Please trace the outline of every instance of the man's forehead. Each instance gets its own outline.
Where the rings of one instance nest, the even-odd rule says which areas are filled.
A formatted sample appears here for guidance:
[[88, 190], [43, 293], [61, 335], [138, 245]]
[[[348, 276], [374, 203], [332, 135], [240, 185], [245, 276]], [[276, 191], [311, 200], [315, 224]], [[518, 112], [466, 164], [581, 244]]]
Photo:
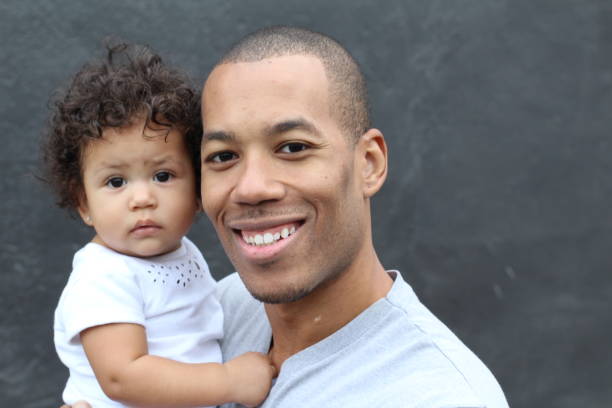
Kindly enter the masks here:
[[276, 85], [289, 84], [302, 80], [307, 76], [323, 81], [322, 85], [328, 81], [323, 63], [316, 56], [301, 54], [277, 56], [254, 61], [234, 62], [224, 63], [215, 67], [209, 76], [204, 87], [205, 91], [209, 89], [216, 89], [218, 86], [232, 84], [238, 81], [242, 83], [249, 82], [260, 82], [263, 80], [272, 80]]
[[204, 143], [208, 140], [231, 141], [236, 139], [231, 132], [240, 130], [241, 135], [245, 130], [263, 135], [283, 133], [290, 129], [298, 129], [316, 134], [321, 122], [330, 120], [328, 83], [322, 65], [318, 58], [307, 55], [293, 55], [276, 57], [250, 62], [237, 62], [227, 63], [217, 66], [210, 75], [204, 88], [202, 106], [204, 133]]

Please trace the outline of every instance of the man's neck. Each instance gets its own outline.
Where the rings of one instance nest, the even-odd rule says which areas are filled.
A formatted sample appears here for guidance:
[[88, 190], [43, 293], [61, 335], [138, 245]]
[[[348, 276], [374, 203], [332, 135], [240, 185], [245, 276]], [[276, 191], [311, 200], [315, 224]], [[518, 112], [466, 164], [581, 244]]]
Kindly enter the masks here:
[[345, 271], [336, 278], [323, 284], [310, 294], [296, 302], [281, 304], [266, 304], [265, 309], [272, 327], [273, 343], [270, 352], [274, 364], [278, 369], [287, 358], [333, 334], [352, 320], [374, 303], [386, 295], [392, 286], [392, 280], [381, 265], [375, 254], [368, 261], [353, 265], [349, 270]]

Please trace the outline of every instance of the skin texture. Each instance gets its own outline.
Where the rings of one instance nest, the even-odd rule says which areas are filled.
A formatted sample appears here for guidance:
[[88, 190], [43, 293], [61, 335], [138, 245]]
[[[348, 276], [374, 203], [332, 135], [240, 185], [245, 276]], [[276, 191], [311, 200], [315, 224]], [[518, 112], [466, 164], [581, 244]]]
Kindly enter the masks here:
[[[144, 120], [138, 120], [124, 128], [104, 130], [102, 139], [91, 142], [85, 153], [83, 174], [85, 195], [79, 211], [84, 221], [96, 230], [95, 242], [125, 254], [142, 257], [158, 255], [177, 249], [192, 223], [200, 204], [196, 197], [194, 171], [181, 133], [177, 130], [157, 129], [144, 129]], [[130, 405], [174, 407], [219, 405], [228, 402], [239, 402], [249, 407], [260, 403], [268, 393], [275, 370], [267, 356], [259, 353], [247, 353], [224, 364], [215, 363], [187, 364], [148, 354], [145, 327], [135, 324], [117, 323], [92, 327], [80, 333], [82, 345], [98, 381], [106, 395], [110, 398]]]
[[[207, 80], [203, 94], [202, 194], [204, 209], [214, 225], [226, 252], [252, 295], [266, 303], [266, 311], [272, 325], [274, 344], [271, 354], [277, 367], [289, 356], [334, 332], [388, 292], [391, 280], [378, 260], [371, 239], [369, 198], [381, 187], [386, 176], [386, 146], [381, 131], [371, 129], [364, 133], [355, 144], [344, 133], [332, 114], [333, 104], [329, 96], [329, 85], [322, 63], [314, 56], [293, 55], [265, 59], [255, 62], [221, 64], [215, 68]], [[244, 237], [277, 232], [287, 226], [296, 227], [294, 235], [266, 246], [249, 245]]]
[[144, 120], [140, 119], [126, 128], [110, 128], [103, 131], [103, 139], [91, 141], [86, 148], [82, 168], [85, 194], [78, 211], [84, 222], [96, 230], [96, 235], [93, 241], [127, 255], [145, 257], [162, 254], [179, 248], [181, 237], [185, 235], [192, 224], [199, 205], [194, 186], [195, 178], [182, 135], [177, 129], [144, 130]]

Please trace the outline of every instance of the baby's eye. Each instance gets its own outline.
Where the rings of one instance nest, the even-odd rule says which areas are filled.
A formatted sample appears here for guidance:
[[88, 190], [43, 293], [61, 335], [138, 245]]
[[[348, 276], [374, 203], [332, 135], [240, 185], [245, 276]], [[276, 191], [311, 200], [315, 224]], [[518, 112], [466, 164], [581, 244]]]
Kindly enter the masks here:
[[161, 171], [157, 173], [156, 173], [154, 177], [154, 180], [158, 182], [163, 182], [161, 183], [168, 182], [172, 177], [172, 175], [167, 171]]
[[284, 144], [280, 147], [279, 152], [284, 153], [297, 153], [305, 150], [309, 148], [309, 146], [303, 143], [297, 142], [292, 142]]
[[119, 188], [126, 184], [126, 180], [124, 178], [120, 177], [113, 177], [109, 179], [106, 184], [108, 187], [115, 188]]

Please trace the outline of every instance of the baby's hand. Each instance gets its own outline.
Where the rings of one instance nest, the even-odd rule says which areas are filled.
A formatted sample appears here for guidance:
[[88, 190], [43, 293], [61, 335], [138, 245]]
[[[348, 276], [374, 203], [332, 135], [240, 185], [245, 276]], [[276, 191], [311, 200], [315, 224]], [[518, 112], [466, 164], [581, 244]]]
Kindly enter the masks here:
[[71, 405], [63, 405], [59, 408], [91, 408], [91, 405], [89, 404], [85, 401], [78, 401]]
[[266, 397], [271, 387], [272, 378], [276, 376], [276, 370], [268, 356], [261, 353], [249, 352], [236, 357], [225, 364], [229, 377], [230, 397], [230, 401], [235, 402], [251, 407], [256, 406], [262, 403]]

